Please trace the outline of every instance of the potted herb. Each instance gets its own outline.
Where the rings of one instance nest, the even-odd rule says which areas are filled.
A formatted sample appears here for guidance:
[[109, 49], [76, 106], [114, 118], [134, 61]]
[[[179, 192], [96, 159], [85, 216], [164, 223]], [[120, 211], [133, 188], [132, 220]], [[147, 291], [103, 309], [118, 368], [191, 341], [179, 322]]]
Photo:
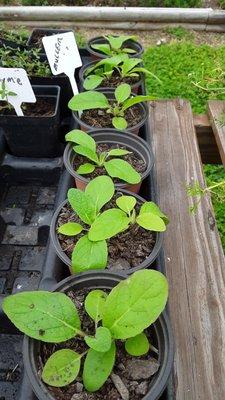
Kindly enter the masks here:
[[88, 41], [87, 45], [87, 49], [91, 55], [94, 60], [101, 58], [111, 57], [115, 55], [122, 54], [127, 54], [131, 57], [141, 57], [143, 52], [143, 48], [140, 43], [137, 42], [136, 36], [132, 35], [130, 36], [126, 35], [116, 36], [109, 35], [103, 36], [93, 38]]
[[124, 281], [124, 276], [101, 273], [83, 274], [75, 278], [71, 277], [59, 283], [53, 293], [45, 291], [24, 292], [9, 296], [3, 301], [3, 310], [19, 330], [26, 334], [24, 345], [24, 357], [25, 369], [30, 381], [33, 391], [39, 400], [85, 399], [90, 400], [117, 398], [121, 396], [121, 390], [126, 393], [126, 398], [141, 400], [157, 400], [164, 390], [171, 372], [173, 360], [173, 343], [170, 325], [166, 314], [162, 312], [165, 307], [168, 295], [168, 284], [166, 278], [159, 272], [152, 270], [144, 270], [135, 273]]
[[70, 267], [71, 273], [78, 273], [93, 269], [102, 269], [107, 268], [111, 270], [123, 271], [131, 273], [139, 269], [147, 268], [156, 258], [161, 248], [162, 242], [161, 232], [165, 231], [168, 218], [162, 212], [155, 203], [146, 201], [139, 196], [123, 190], [116, 191], [112, 179], [105, 175], [95, 178], [89, 182], [84, 191], [77, 189], [69, 189], [66, 200], [56, 209], [51, 222], [50, 235], [57, 254], [64, 263]]
[[[35, 157], [39, 158], [44, 157], [56, 157], [60, 155], [62, 151], [61, 145], [59, 140], [60, 114], [59, 104], [60, 94], [60, 88], [57, 86], [32, 86], [37, 99], [36, 103], [27, 103], [21, 106], [25, 116], [17, 116], [12, 106], [6, 101], [8, 100], [7, 95], [13, 95], [10, 93], [6, 94], [5, 101], [0, 101], [0, 127], [3, 131], [11, 154], [15, 156], [24, 157]], [[4, 91], [4, 85], [0, 83], [0, 92]]]
[[92, 90], [98, 87], [103, 90], [107, 90], [110, 88], [114, 88], [123, 83], [127, 83], [131, 85], [132, 92], [137, 94], [143, 82], [143, 75], [150, 75], [161, 83], [161, 81], [152, 73], [146, 69], [141, 65], [143, 61], [139, 58], [130, 58], [126, 55], [120, 55], [109, 58], [103, 59], [97, 62], [93, 62], [86, 64], [80, 69], [79, 76], [81, 83], [85, 90]]
[[87, 131], [94, 129], [115, 128], [119, 130], [124, 130], [126, 129], [133, 133], [138, 134], [140, 127], [146, 122], [147, 116], [147, 108], [144, 102], [153, 99], [153, 96], [136, 95], [132, 94], [130, 85], [123, 83], [116, 88], [115, 91], [88, 91], [77, 94], [70, 100], [68, 106], [73, 112], [74, 119], [77, 121], [82, 130]]
[[7, 28], [3, 25], [1, 25], [0, 28], [0, 46], [10, 46], [10, 47], [15, 49], [16, 48], [21, 50], [25, 49], [27, 43], [27, 39], [29, 35], [29, 31], [24, 28], [23, 26], [19, 26], [16, 30]]
[[149, 174], [153, 165], [153, 155], [150, 148], [147, 143], [136, 135], [128, 134], [110, 129], [106, 129], [102, 131], [95, 130], [88, 133], [78, 130], [72, 130], [64, 137], [69, 143], [66, 147], [64, 153], [64, 164], [69, 173], [74, 177], [77, 189], [84, 190], [88, 182], [96, 176], [108, 174], [114, 181], [116, 188], [129, 190], [137, 194], [142, 182]]

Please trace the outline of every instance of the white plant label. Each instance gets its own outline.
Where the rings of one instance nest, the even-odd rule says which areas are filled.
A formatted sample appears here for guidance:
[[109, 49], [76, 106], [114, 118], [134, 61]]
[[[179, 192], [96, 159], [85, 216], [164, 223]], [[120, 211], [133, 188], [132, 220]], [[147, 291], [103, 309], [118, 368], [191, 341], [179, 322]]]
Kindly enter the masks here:
[[70, 81], [74, 95], [78, 93], [77, 82], [76, 84], [74, 73], [75, 75], [75, 69], [82, 66], [82, 62], [76, 42], [75, 37], [73, 32], [68, 32], [64, 33], [42, 37], [43, 44], [50, 66], [53, 75], [57, 75], [63, 73], [67, 75]]
[[[34, 92], [26, 72], [23, 68], [0, 68], [0, 89], [2, 88], [2, 84], [4, 81], [6, 93], [6, 97], [0, 93], [0, 101], [6, 101], [14, 107], [15, 111], [18, 116], [24, 116], [21, 106], [22, 103], [36, 103], [36, 98]], [[7, 95], [7, 92], [15, 93], [15, 95]]]

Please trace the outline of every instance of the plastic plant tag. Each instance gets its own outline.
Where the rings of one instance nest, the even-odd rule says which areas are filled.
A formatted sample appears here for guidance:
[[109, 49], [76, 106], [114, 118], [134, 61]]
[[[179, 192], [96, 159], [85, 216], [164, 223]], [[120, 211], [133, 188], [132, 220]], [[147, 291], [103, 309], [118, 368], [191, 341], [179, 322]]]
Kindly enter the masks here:
[[21, 106], [22, 102], [29, 103], [36, 103], [36, 98], [34, 92], [26, 72], [23, 68], [0, 68], [0, 101], [6, 101], [14, 107], [17, 116], [24, 116]]
[[57, 75], [63, 73], [67, 75], [70, 81], [74, 95], [76, 95], [78, 92], [77, 84], [74, 77], [75, 69], [82, 66], [82, 63], [79, 52], [76, 42], [75, 37], [73, 32], [68, 32], [64, 33], [42, 37], [43, 44], [50, 66], [53, 75]]

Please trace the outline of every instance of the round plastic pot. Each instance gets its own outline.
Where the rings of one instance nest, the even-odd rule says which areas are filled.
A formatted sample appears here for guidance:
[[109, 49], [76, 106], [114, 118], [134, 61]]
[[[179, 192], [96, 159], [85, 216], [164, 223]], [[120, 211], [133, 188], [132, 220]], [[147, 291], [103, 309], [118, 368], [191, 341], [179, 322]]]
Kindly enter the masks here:
[[[152, 333], [159, 351], [158, 359], [159, 361], [160, 367], [156, 374], [152, 378], [150, 382], [148, 392], [143, 398], [143, 400], [158, 400], [165, 389], [172, 370], [174, 351], [173, 337], [171, 327], [166, 312], [163, 312], [155, 322], [151, 325]], [[105, 271], [103, 272], [89, 272], [73, 277], [69, 277], [59, 283], [54, 289], [54, 291], [67, 293], [72, 290], [75, 292], [84, 289], [88, 289], [92, 290], [96, 288], [106, 290], [110, 290], [118, 284], [122, 280], [126, 278], [123, 275], [110, 273]], [[49, 391], [47, 387], [41, 380], [38, 373], [39, 367], [38, 363], [40, 351], [40, 341], [39, 341], [26, 337], [24, 339], [23, 354], [25, 369], [33, 390], [39, 400], [55, 400], [55, 397]]]
[[[93, 61], [110, 57], [105, 54], [92, 48], [92, 45], [97, 44], [105, 44], [109, 42], [102, 36], [98, 36], [93, 38], [88, 41], [86, 47], [90, 54]], [[144, 50], [141, 44], [138, 42], [131, 40], [127, 40], [125, 43], [127, 49], [128, 48], [135, 50], [135, 53], [131, 54], [129, 54], [129, 57], [134, 58], [139, 58], [141, 57]]]
[[[62, 208], [69, 202], [65, 199], [59, 206], [56, 210], [52, 218], [50, 229], [50, 236], [57, 255], [63, 262], [65, 264], [69, 267], [71, 275], [73, 273], [71, 266], [71, 260], [65, 253], [62, 249], [56, 232], [56, 228], [58, 217]], [[140, 264], [136, 267], [131, 268], [124, 273], [124, 275], [129, 275], [138, 270], [148, 268], [152, 264], [159, 254], [162, 247], [163, 237], [163, 233], [159, 232], [156, 232], [156, 241], [152, 251], [146, 259]], [[133, 195], [141, 205], [145, 201], [142, 197], [138, 195], [122, 189], [118, 191], [126, 195]]]
[[[137, 124], [133, 126], [125, 128], [127, 129], [125, 130], [134, 134], [138, 135], [139, 133], [140, 128], [144, 125], [148, 117], [148, 111], [146, 103], [141, 103], [135, 105], [139, 106], [142, 117], [141, 121]], [[80, 129], [86, 132], [97, 129], [100, 130], [104, 130], [112, 127], [105, 127], [101, 128], [89, 125], [84, 122], [79, 115], [78, 112], [73, 111], [73, 117], [80, 127]], [[104, 93], [109, 100], [114, 100], [115, 98], [113, 89], [103, 90], [99, 89], [97, 90], [103, 93]], [[136, 94], [132, 93], [133, 97], [134, 96]]]
[[[85, 79], [86, 78], [85, 73], [89, 68], [94, 66], [97, 62], [98, 61], [93, 61], [89, 63], [84, 65], [83, 66], [80, 70], [79, 73], [79, 79], [81, 83], [83, 89], [84, 91], [83, 84], [83, 83]], [[143, 75], [141, 74], [139, 81], [132, 85], [131, 86], [132, 92], [136, 94], [137, 94], [139, 90], [141, 87], [143, 79]], [[111, 87], [103, 87], [99, 86], [99, 90], [100, 89], [103, 91], [107, 91], [113, 88]], [[122, 81], [121, 83], [123, 83]]]
[[[96, 142], [98, 144], [102, 143], [112, 145], [117, 145], [120, 147], [124, 146], [130, 151], [137, 154], [139, 158], [143, 160], [146, 165], [146, 169], [141, 176], [141, 182], [137, 184], [121, 183], [116, 183], [115, 185], [118, 190], [123, 189], [128, 190], [134, 193], [138, 193], [142, 182], [149, 174], [152, 168], [154, 161], [153, 154], [150, 147], [147, 142], [142, 139], [138, 136], [125, 132], [121, 132], [114, 129], [105, 129], [104, 131], [98, 130], [87, 132], [92, 136]], [[90, 179], [88, 179], [84, 176], [79, 175], [73, 168], [73, 162], [77, 154], [73, 150], [73, 144], [68, 143], [65, 149], [63, 158], [64, 164], [68, 172], [74, 177], [76, 186], [79, 190], [84, 190]]]

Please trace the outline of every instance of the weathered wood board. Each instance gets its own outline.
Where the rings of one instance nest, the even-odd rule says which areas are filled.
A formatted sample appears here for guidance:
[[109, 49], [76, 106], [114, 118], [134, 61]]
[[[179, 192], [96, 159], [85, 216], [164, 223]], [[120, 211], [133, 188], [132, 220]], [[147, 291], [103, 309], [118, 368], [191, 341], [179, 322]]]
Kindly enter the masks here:
[[[213, 131], [219, 151], [224, 167], [225, 165], [225, 101], [219, 100], [211, 100], [209, 101], [208, 102], [208, 112]], [[221, 115], [224, 115], [224, 126], [222, 126], [221, 122], [219, 122], [221, 119]]]

